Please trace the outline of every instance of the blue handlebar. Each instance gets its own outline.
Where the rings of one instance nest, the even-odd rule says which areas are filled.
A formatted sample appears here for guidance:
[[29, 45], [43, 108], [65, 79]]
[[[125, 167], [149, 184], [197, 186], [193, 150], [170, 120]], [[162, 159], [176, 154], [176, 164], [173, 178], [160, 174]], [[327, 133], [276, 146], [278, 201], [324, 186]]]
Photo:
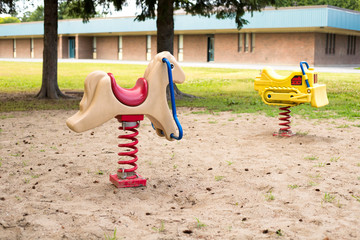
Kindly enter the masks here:
[[310, 86], [307, 75], [306, 75], [303, 65], [304, 63], [306, 66], [308, 70], [309, 68], [309, 66], [307, 62], [303, 61], [300, 62], [300, 67], [302, 71], [302, 73], [305, 77], [305, 81], [308, 88], [310, 87]]
[[172, 74], [172, 70], [171, 72], [172, 67], [171, 64], [168, 59], [164, 58], [163, 57], [162, 62], [166, 63], [168, 72], [169, 86], [171, 97], [171, 101], [172, 111], [173, 117], [179, 131], [179, 136], [175, 136], [174, 133], [171, 133], [170, 137], [174, 139], [178, 140], [182, 139], [183, 135], [183, 130], [181, 125], [177, 117], [176, 110], [176, 106], [174, 92], [174, 88]]

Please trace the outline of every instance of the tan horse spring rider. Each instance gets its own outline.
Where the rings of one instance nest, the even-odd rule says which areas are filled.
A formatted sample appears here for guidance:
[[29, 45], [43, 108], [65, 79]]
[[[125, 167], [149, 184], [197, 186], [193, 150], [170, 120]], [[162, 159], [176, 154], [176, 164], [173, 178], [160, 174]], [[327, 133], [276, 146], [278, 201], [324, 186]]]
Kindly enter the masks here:
[[[110, 181], [118, 187], [126, 187], [145, 186], [147, 181], [140, 176], [134, 171], [138, 168], [135, 163], [137, 160], [136, 154], [138, 150], [135, 146], [137, 142], [136, 136], [138, 133], [136, 129], [139, 125], [139, 121], [143, 119], [143, 114], [150, 119], [157, 134], [171, 141], [175, 139], [181, 140], [182, 134], [182, 129], [177, 119], [174, 99], [172, 95], [173, 115], [169, 110], [166, 94], [166, 88], [169, 84], [172, 93], [173, 93], [173, 82], [181, 84], [185, 79], [185, 74], [172, 55], [168, 52], [161, 52], [155, 56], [153, 60], [149, 63], [145, 71], [143, 78], [139, 78], [133, 88], [129, 89], [122, 88], [117, 85], [112, 74], [108, 74], [102, 71], [96, 71], [89, 74], [85, 79], [84, 94], [80, 104], [80, 110], [74, 115], [67, 120], [67, 126], [72, 130], [76, 132], [83, 132], [101, 125], [106, 122], [115, 117], [122, 123], [121, 129], [132, 131], [133, 134], [119, 136], [119, 138], [131, 139], [133, 142], [125, 144], [119, 144], [119, 147], [127, 147], [134, 151], [119, 153], [118, 156], [128, 156], [134, 158], [128, 161], [118, 161], [119, 164], [128, 164], [134, 167], [130, 169], [120, 168], [116, 174], [110, 176]], [[178, 128], [180, 137], [175, 137]]]

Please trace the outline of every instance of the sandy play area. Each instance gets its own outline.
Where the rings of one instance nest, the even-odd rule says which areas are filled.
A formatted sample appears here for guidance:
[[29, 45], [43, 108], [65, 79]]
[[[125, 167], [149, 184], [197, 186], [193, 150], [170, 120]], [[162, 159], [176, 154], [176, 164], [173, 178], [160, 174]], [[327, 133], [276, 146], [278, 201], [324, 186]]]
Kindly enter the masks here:
[[272, 137], [272, 132], [278, 129], [278, 120], [258, 114], [217, 113], [213, 114], [191, 114], [201, 109], [178, 108], [178, 115], [184, 129], [184, 140], [170, 142], [156, 135], [148, 119], [144, 120], [139, 129], [139, 166], [138, 173], [147, 178], [147, 187], [118, 189], [109, 182], [109, 174], [115, 173], [117, 166], [118, 122], [114, 119], [95, 129], [79, 134], [68, 129], [64, 122], [76, 111], [38, 111], [1, 113], [0, 125], [0, 239], [105, 239], [113, 236], [115, 228], [117, 239], [324, 239], [360, 239], [360, 121], [330, 120], [308, 120], [294, 116], [292, 129], [300, 134], [291, 138]]

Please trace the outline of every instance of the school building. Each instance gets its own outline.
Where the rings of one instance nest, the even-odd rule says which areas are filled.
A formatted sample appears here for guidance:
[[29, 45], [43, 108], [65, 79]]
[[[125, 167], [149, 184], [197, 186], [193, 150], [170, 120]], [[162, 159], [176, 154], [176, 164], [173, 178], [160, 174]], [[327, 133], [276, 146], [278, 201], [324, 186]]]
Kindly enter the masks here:
[[[220, 63], [291, 65], [297, 64], [301, 61], [306, 61], [311, 65], [353, 65], [360, 64], [360, 12], [329, 6], [310, 6], [308, 7], [266, 8], [262, 12], [246, 13], [245, 18], [250, 22], [240, 30], [237, 29], [234, 19], [220, 19], [178, 14], [174, 16], [175, 27], [174, 48], [174, 55], [179, 61], [194, 62], [203, 62], [212, 61]], [[60, 20], [58, 27], [58, 58], [93, 59], [134, 60], [150, 60], [156, 53], [156, 20], [148, 20], [142, 22], [134, 21], [134, 17], [120, 17], [116, 18], [100, 18], [92, 19], [87, 23], [83, 23], [81, 19], [67, 20]], [[42, 58], [43, 46], [43, 22], [32, 22], [28, 23], [0, 24], [0, 58]]]

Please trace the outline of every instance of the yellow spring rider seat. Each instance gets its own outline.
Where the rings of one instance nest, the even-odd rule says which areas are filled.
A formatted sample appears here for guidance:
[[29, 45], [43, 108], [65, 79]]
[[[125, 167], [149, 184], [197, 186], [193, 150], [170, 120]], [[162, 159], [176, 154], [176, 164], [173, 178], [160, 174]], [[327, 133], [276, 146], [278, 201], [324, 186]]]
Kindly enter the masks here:
[[[264, 103], [271, 105], [275, 105], [280, 106], [280, 110], [284, 111], [280, 113], [281, 117], [278, 119], [285, 122], [278, 124], [282, 127], [278, 131], [272, 135], [276, 136], [285, 136], [289, 137], [294, 135], [290, 129], [290, 112], [289, 108], [304, 103], [309, 103], [313, 106], [318, 108], [329, 104], [326, 91], [326, 84], [318, 84], [318, 73], [314, 71], [314, 68], [310, 68], [307, 62], [302, 61], [300, 64], [301, 72], [293, 72], [288, 76], [284, 76], [277, 74], [272, 68], [267, 67], [262, 70], [260, 76], [256, 77], [254, 83], [254, 87], [261, 97]], [[307, 68], [306, 73], [303, 66], [303, 65], [305, 64]]]

